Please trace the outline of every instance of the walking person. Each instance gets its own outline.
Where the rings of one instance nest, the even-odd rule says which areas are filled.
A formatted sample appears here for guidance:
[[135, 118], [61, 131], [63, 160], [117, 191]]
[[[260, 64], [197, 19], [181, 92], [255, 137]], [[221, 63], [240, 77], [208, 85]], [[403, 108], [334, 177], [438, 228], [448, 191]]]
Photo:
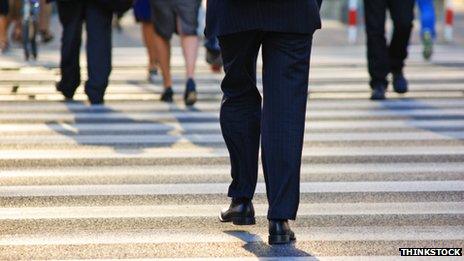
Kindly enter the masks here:
[[1, 53], [5, 52], [8, 48], [8, 37], [7, 32], [8, 22], [8, 18], [7, 18], [9, 10], [9, 4], [8, 0], [0, 0], [0, 51]]
[[197, 34], [198, 26], [198, 17], [201, 4], [201, 0], [151, 0], [152, 16], [155, 28], [155, 45], [156, 45], [160, 68], [162, 72], [164, 89], [161, 100], [165, 102], [173, 102], [172, 78], [170, 66], [170, 53], [171, 49], [170, 40], [174, 33], [178, 33], [180, 37], [183, 53], [186, 65], [186, 77], [187, 79], [184, 96], [184, 101], [186, 105], [190, 106], [195, 104], [197, 100], [196, 84], [194, 79], [195, 69], [198, 54], [199, 44], [199, 38]]
[[12, 41], [20, 43], [22, 42], [22, 23], [21, 19], [22, 5], [22, 1], [16, 0], [9, 0], [8, 24], [8, 26], [13, 25], [13, 29], [11, 33], [11, 37]]
[[421, 29], [421, 38], [423, 46], [423, 56], [425, 60], [430, 60], [433, 53], [433, 48], [434, 42], [436, 38], [436, 21], [434, 4], [433, 0], [416, 0], [420, 11]]
[[[388, 82], [387, 77], [389, 73], [392, 73], [394, 91], [398, 93], [406, 93], [408, 90], [408, 83], [403, 73], [404, 63], [408, 55], [408, 46], [413, 25], [415, 0], [364, 0], [364, 9], [366, 23], [367, 45], [368, 68], [371, 79], [370, 86], [372, 90], [371, 100], [383, 100], [386, 98], [385, 93], [388, 86]], [[385, 32], [386, 13], [388, 9], [392, 18], [394, 28], [391, 42], [387, 44]]]
[[[252, 201], [257, 182], [259, 146], [261, 138], [263, 168], [269, 205], [267, 217], [269, 221], [269, 244], [287, 244], [295, 240], [295, 235], [290, 228], [288, 221], [296, 218], [299, 202], [300, 174], [307, 99], [308, 95], [308, 80], [313, 32], [320, 27], [319, 7], [322, 1], [310, 0], [239, 1], [233, 0], [209, 0], [207, 4], [206, 37], [219, 36], [225, 74], [221, 87], [224, 94], [221, 107], [220, 122], [223, 136], [230, 154], [232, 182], [227, 195], [232, 198], [230, 206], [221, 212], [220, 217], [221, 222], [232, 222], [237, 225], [250, 225], [255, 223], [254, 211]], [[257, 87], [256, 70], [257, 59], [260, 48], [262, 48], [263, 70], [263, 99]]]
[[61, 92], [66, 99], [72, 99], [76, 90], [81, 82], [79, 57], [82, 38], [82, 32], [84, 21], [86, 26], [87, 38], [87, 42], [86, 46], [88, 69], [88, 79], [85, 85], [85, 91], [91, 104], [100, 104], [104, 103], [104, 96], [108, 83], [112, 67], [111, 63], [112, 45], [111, 33], [112, 11], [95, 1], [91, 0], [57, 0], [57, 3], [60, 21], [63, 27], [60, 64], [61, 72], [61, 79], [57, 86], [57, 90]]
[[148, 69], [148, 82], [154, 83], [158, 76], [158, 59], [157, 52], [155, 44], [155, 29], [151, 17], [151, 9], [149, 0], [135, 0], [134, 5], [134, 14], [137, 22], [141, 24], [142, 35], [144, 42], [145, 46], [147, 50], [149, 60]]

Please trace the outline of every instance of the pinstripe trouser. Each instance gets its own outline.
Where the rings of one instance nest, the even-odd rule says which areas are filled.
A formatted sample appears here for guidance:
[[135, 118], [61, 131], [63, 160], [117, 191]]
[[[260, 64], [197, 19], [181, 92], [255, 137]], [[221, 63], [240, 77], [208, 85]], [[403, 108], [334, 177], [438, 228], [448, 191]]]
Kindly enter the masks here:
[[[268, 219], [295, 219], [299, 202], [299, 192], [300, 172], [308, 88], [308, 80], [312, 35], [287, 33], [255, 31], [249, 31], [219, 37], [226, 75], [221, 85], [224, 95], [221, 108], [220, 120], [222, 132], [230, 154], [232, 180], [228, 195], [232, 197], [241, 197], [252, 198], [255, 190], [257, 179], [259, 145], [261, 136], [262, 150], [262, 160], [269, 204]], [[256, 62], [260, 47], [262, 47], [263, 65], [263, 98], [256, 87]]]

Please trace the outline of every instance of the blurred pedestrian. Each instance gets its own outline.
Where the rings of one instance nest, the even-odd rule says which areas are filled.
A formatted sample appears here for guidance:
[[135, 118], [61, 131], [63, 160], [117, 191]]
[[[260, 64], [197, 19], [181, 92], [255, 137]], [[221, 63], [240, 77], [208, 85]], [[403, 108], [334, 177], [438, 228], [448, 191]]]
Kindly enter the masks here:
[[[299, 203], [300, 173], [305, 124], [312, 37], [315, 30], [320, 28], [319, 8], [322, 1], [310, 0], [248, 1], [226, 0], [208, 0], [207, 7], [206, 37], [219, 36], [225, 74], [221, 87], [224, 94], [221, 107], [220, 120], [222, 132], [230, 155], [232, 181], [227, 195], [232, 198], [230, 207], [221, 211], [220, 218], [221, 222], [232, 222], [237, 225], [251, 225], [255, 223], [255, 215], [252, 202], [257, 182], [259, 145], [261, 140], [263, 165], [269, 208], [267, 217], [269, 221], [269, 244], [287, 244], [295, 241], [295, 235], [290, 228], [287, 220], [295, 220]], [[256, 64], [260, 48], [262, 49], [263, 69], [263, 100], [257, 87]]]
[[155, 29], [151, 17], [151, 9], [149, 0], [135, 0], [134, 7], [134, 14], [137, 22], [141, 24], [142, 35], [147, 51], [149, 60], [148, 67], [148, 81], [152, 83], [156, 81], [158, 74], [158, 61], [157, 50], [155, 44]]
[[196, 84], [194, 80], [195, 67], [198, 54], [199, 42], [199, 38], [197, 34], [199, 9], [201, 4], [201, 0], [151, 0], [152, 16], [155, 28], [155, 44], [157, 51], [159, 62], [163, 77], [164, 91], [161, 97], [161, 101], [169, 102], [173, 102], [172, 79], [170, 68], [170, 40], [173, 34], [178, 33], [180, 37], [184, 57], [186, 65], [186, 75], [187, 79], [184, 97], [184, 101], [186, 105], [193, 105], [197, 100]]
[[[364, 9], [366, 23], [367, 45], [368, 66], [371, 79], [370, 84], [372, 89], [371, 100], [382, 100], [386, 98], [385, 93], [388, 86], [387, 75], [392, 72], [393, 80], [393, 88], [396, 93], [406, 93], [408, 90], [408, 83], [403, 72], [404, 62], [408, 55], [408, 46], [413, 25], [415, 0], [364, 0]], [[388, 9], [393, 22], [394, 28], [391, 43], [387, 44], [385, 32], [386, 13]]]
[[433, 47], [436, 36], [436, 30], [435, 26], [436, 20], [435, 15], [434, 0], [417, 0], [418, 5], [420, 10], [421, 30], [421, 37], [423, 45], [423, 56], [425, 60], [430, 60], [433, 53]]
[[206, 62], [210, 65], [213, 72], [220, 72], [223, 64], [220, 50], [219, 41], [216, 37], [211, 37], [207, 39], [206, 40], [204, 45], [206, 49]]
[[54, 36], [50, 29], [50, 23], [52, 12], [52, 4], [47, 2], [50, 2], [46, 0], [40, 0], [40, 4], [39, 23], [39, 30], [41, 37], [43, 43], [47, 43], [53, 40]]
[[8, 20], [7, 16], [9, 11], [9, 5], [8, 0], [0, 0], [0, 52], [2, 52], [2, 53], [6, 51], [8, 47], [8, 41], [7, 30]]
[[8, 21], [9, 25], [13, 25], [13, 29], [11, 35], [11, 39], [16, 42], [22, 42], [22, 23], [21, 19], [22, 5], [22, 1], [18, 0], [9, 0], [9, 6]]
[[57, 86], [57, 90], [61, 92], [66, 99], [72, 99], [76, 90], [81, 82], [79, 58], [82, 38], [82, 32], [84, 21], [86, 27], [87, 37], [86, 50], [87, 54], [88, 74], [88, 79], [85, 85], [85, 91], [91, 104], [102, 104], [104, 101], [104, 96], [108, 83], [111, 71], [112, 35], [112, 18], [113, 12], [96, 1], [92, 0], [58, 0], [57, 3], [60, 21], [63, 27], [61, 51], [61, 60], [60, 64], [61, 72], [61, 79]]

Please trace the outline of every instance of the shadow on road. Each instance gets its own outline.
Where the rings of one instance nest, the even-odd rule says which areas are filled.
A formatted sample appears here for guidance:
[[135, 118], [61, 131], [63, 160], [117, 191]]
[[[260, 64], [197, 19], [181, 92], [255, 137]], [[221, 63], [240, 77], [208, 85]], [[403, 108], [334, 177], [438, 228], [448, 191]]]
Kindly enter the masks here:
[[[448, 137], [453, 139], [463, 141], [462, 136], [458, 133], [464, 131], [464, 126], [428, 126], [420, 123], [425, 123], [438, 120], [451, 120], [449, 121], [458, 120], [464, 120], [464, 116], [460, 115], [447, 114], [441, 109], [413, 98], [404, 98], [396, 100], [392, 99], [387, 101], [378, 103], [380, 108], [394, 113], [398, 112], [399, 115], [403, 115], [404, 112], [424, 111], [435, 112], [439, 112], [435, 115], [404, 115], [404, 122], [412, 128], [435, 133], [444, 137]], [[454, 109], [450, 107], [449, 109]]]
[[[125, 112], [115, 110], [109, 106], [104, 105], [94, 106], [87, 106], [84, 102], [78, 101], [72, 101], [64, 103], [67, 109], [75, 118], [71, 121], [66, 122], [60, 121], [50, 121], [46, 123], [49, 128], [60, 134], [74, 139], [78, 145], [109, 147], [122, 154], [140, 154], [147, 148], [167, 148], [171, 147], [182, 140], [197, 146], [206, 146], [197, 142], [181, 131], [177, 129], [171, 124], [161, 121], [140, 120], [134, 119], [126, 115]], [[166, 114], [170, 114], [174, 112], [180, 112], [199, 111], [193, 108], [181, 110], [177, 105], [172, 105]], [[113, 124], [121, 124], [127, 126], [123, 129], [112, 128], [108, 125], [103, 125], [104, 123]], [[174, 118], [174, 123], [182, 125], [185, 122], [189, 122], [189, 119]], [[139, 126], [145, 124], [156, 127], [147, 130]], [[130, 126], [136, 126], [140, 127], [131, 131]], [[103, 129], [97, 129], [100, 124]], [[105, 116], [103, 117], [91, 117], [93, 116]]]
[[311, 260], [318, 260], [314, 256], [309, 253], [299, 249], [294, 244], [284, 245], [278, 245], [272, 246], [265, 243], [261, 237], [255, 234], [253, 234], [247, 231], [237, 230], [228, 230], [223, 232], [235, 237], [246, 243], [243, 246], [244, 249], [259, 258], [285, 257], [307, 257]]

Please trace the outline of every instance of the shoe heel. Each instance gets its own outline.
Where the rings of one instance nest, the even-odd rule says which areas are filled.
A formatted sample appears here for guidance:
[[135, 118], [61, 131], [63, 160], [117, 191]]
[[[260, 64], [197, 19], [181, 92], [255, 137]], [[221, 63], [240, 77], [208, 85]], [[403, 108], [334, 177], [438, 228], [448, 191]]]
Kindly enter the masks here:
[[256, 222], [254, 217], [236, 217], [232, 219], [232, 223], [235, 225], [254, 225]]
[[288, 244], [292, 242], [290, 235], [270, 235], [268, 238], [269, 243], [270, 245], [281, 244]]

